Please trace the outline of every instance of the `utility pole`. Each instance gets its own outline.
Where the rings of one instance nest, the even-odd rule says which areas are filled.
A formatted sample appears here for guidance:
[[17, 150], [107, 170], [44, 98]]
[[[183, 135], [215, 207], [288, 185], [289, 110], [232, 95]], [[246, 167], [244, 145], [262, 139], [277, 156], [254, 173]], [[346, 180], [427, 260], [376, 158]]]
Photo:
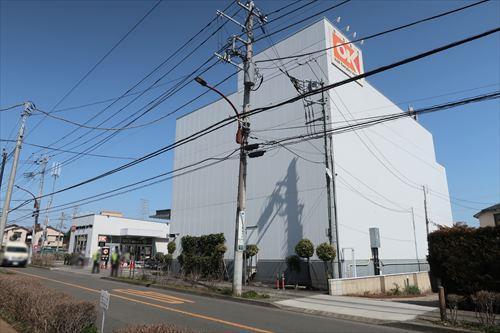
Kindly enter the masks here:
[[[253, 40], [254, 16], [264, 23], [266, 19], [255, 6], [254, 1], [249, 1], [245, 4], [238, 2], [238, 5], [248, 12], [245, 24], [240, 24], [237, 20], [220, 11], [216, 12], [220, 16], [222, 16], [241, 27], [246, 37], [246, 41], [238, 36], [233, 36], [231, 45], [233, 47], [222, 57], [226, 62], [231, 62], [230, 55], [238, 55], [243, 60], [244, 82], [243, 107], [243, 115], [239, 119], [239, 124], [237, 136], [237, 141], [240, 145], [239, 175], [238, 186], [236, 218], [235, 229], [234, 256], [233, 283], [233, 296], [241, 296], [242, 291], [243, 267], [243, 253], [245, 249], [245, 240], [244, 236], [245, 228], [246, 195], [247, 155], [245, 148], [248, 142], [248, 138], [250, 131], [250, 125], [247, 113], [250, 109], [250, 96], [252, 88], [255, 84], [255, 64], [253, 61]], [[243, 42], [246, 51], [243, 53], [238, 50], [235, 45], [238, 42]]]
[[27, 119], [35, 108], [34, 104], [30, 102], [25, 102], [23, 105], [23, 111], [21, 115], [21, 122], [16, 142], [13, 158], [12, 166], [7, 189], [3, 208], [2, 213], [0, 220], [0, 246], [3, 241], [3, 236], [6, 224], [8, 217], [10, 207], [10, 203], [16, 175], [18, 162], [24, 136], [25, 128], [25, 124]]
[[[60, 238], [61, 244], [62, 246], [62, 241], [64, 237], [63, 228], [64, 225], [63, 225], [66, 218], [64, 212], [61, 212], [60, 221], [59, 230], [61, 233], [61, 234], [57, 236], [62, 238], [61, 239]], [[59, 251], [59, 238], [56, 243], [56, 253], [60, 252]]]
[[[326, 173], [327, 198], [328, 220], [328, 234], [329, 244], [333, 246], [333, 225], [332, 218], [335, 222], [335, 237], [337, 257], [338, 272], [339, 278], [342, 278], [342, 264], [340, 258], [340, 248], [338, 232], [336, 195], [335, 176], [335, 169], [333, 151], [333, 144], [332, 135], [327, 135], [327, 126], [326, 101], [323, 89], [322, 90], [321, 100], [322, 110], [323, 133], [324, 141], [324, 149]], [[320, 81], [321, 88], [324, 87], [324, 82]], [[333, 200], [333, 206], [332, 203], [332, 198]]]
[[424, 209], [425, 215], [426, 231], [427, 237], [429, 234], [429, 221], [427, 207], [426, 186], [422, 186], [424, 198]]
[[419, 259], [417, 241], [416, 234], [415, 219], [413, 206], [412, 208], [411, 206], [412, 222], [414, 237], [414, 242], [416, 258], [419, 272], [421, 271]]
[[[323, 129], [324, 149], [324, 157], [327, 197], [327, 212], [328, 222], [327, 235], [330, 245], [333, 245], [335, 239], [336, 247], [338, 274], [339, 278], [342, 278], [342, 263], [340, 259], [340, 248], [338, 230], [338, 225], [336, 196], [335, 169], [333, 150], [333, 142], [332, 135], [327, 135], [327, 124], [326, 99], [323, 90], [319, 101], [315, 101], [307, 98], [302, 98], [306, 116], [306, 125], [308, 126], [322, 120]], [[300, 80], [286, 73], [297, 91], [301, 95], [319, 87], [324, 88], [324, 81]], [[321, 117], [315, 118], [313, 106], [316, 104], [320, 104], [322, 108], [322, 113]], [[333, 236], [333, 230], [335, 227], [335, 238]], [[314, 125], [311, 130], [314, 131]]]
[[[48, 214], [53, 202], [56, 180], [60, 175], [61, 170], [61, 166], [59, 162], [55, 162], [52, 164], [51, 173], [52, 178], [53, 176], [52, 190], [50, 198], [45, 211], [46, 212], [45, 217], [44, 225], [43, 238], [42, 247], [45, 242], [47, 238], [47, 229], [49, 221], [49, 217]], [[43, 173], [45, 173], [45, 170], [46, 162], [45, 165], [43, 169]]]
[[[38, 200], [38, 207], [41, 208], [43, 192], [44, 185], [44, 181], [47, 163], [49, 158], [45, 156], [41, 156], [36, 162], [37, 164], [41, 166], [40, 177], [39, 189]], [[34, 232], [32, 237], [32, 241], [33, 251], [35, 248], [35, 242], [36, 228], [36, 224], [35, 227]], [[42, 241], [41, 247], [43, 247], [44, 243]], [[42, 235], [43, 237], [43, 232]]]
[[5, 149], [5, 147], [2, 152], [2, 162], [0, 168], [0, 191], [1, 189], [1, 188], [3, 177], [5, 166], [7, 158], [7, 153]]

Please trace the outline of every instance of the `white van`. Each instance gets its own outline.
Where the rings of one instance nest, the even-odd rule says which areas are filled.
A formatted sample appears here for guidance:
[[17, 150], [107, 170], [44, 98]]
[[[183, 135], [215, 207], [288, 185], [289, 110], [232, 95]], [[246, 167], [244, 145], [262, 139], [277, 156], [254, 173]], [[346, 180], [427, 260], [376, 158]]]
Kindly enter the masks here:
[[4, 244], [0, 250], [0, 262], [1, 266], [6, 266], [8, 265], [25, 267], [27, 263], [28, 257], [28, 247], [25, 243], [21, 242], [8, 242]]

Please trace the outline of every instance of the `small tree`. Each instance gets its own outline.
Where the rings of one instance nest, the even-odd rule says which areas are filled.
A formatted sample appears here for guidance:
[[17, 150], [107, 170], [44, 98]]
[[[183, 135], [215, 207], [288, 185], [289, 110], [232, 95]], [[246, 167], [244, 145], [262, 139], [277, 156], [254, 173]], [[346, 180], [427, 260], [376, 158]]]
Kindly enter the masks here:
[[254, 244], [249, 244], [251, 245], [247, 245], [244, 253], [245, 255], [245, 281], [250, 280], [254, 277], [251, 274], [251, 269], [253, 262], [253, 257], [257, 255], [259, 251], [259, 248]]
[[310, 259], [314, 254], [314, 246], [312, 242], [308, 239], [303, 239], [299, 241], [295, 247], [295, 251], [297, 255], [301, 258], [306, 259], [307, 261], [308, 283], [310, 287], [312, 283], [311, 280], [310, 269], [310, 265], [309, 263]]
[[314, 246], [312, 242], [308, 239], [303, 239], [299, 241], [295, 247], [295, 251], [298, 256], [302, 258], [306, 258], [308, 262], [310, 258], [314, 255]]
[[173, 254], [175, 252], [176, 248], [176, 244], [173, 240], [172, 242], [169, 242], [167, 247], [168, 251], [168, 254]]
[[333, 278], [333, 272], [331, 271], [330, 270], [328, 266], [328, 262], [332, 263], [336, 256], [336, 251], [333, 245], [325, 242], [319, 245], [316, 249], [316, 254], [319, 259], [323, 261], [324, 265], [325, 273], [327, 277], [327, 279], [332, 278]]
[[[297, 255], [291, 255], [286, 258], [287, 266], [289, 271], [299, 273], [301, 268], [300, 266], [301, 260], [299, 256]], [[295, 289], [297, 289], [297, 281], [295, 281]]]

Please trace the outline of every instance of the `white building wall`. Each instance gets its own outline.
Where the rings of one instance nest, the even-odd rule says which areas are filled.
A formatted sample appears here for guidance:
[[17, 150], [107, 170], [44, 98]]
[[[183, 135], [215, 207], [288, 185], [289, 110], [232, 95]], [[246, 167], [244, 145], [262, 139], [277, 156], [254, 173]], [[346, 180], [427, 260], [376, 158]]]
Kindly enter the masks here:
[[[425, 259], [426, 247], [422, 184], [442, 194], [449, 195], [444, 167], [436, 163], [432, 135], [413, 119], [403, 119], [363, 130], [333, 136], [337, 178], [337, 195], [340, 247], [354, 247], [358, 258], [370, 258], [368, 227], [380, 227], [382, 245], [380, 252], [382, 259], [414, 259], [415, 255], [410, 207], [414, 207], [419, 257]], [[293, 253], [295, 244], [302, 238], [310, 238], [315, 245], [326, 241], [327, 213], [323, 143], [321, 139], [289, 146], [290, 151], [283, 147], [269, 151], [262, 157], [248, 160], [247, 195], [247, 225], [256, 227], [248, 231], [248, 243], [260, 246], [259, 259], [282, 259]], [[172, 232], [179, 232], [180, 236], [224, 232], [228, 247], [227, 258], [232, 258], [234, 235], [238, 159], [232, 159], [173, 179]], [[330, 118], [334, 122], [375, 115], [401, 113], [400, 109], [365, 81], [362, 86], [352, 83], [340, 87], [328, 95]], [[251, 116], [251, 142], [260, 142], [305, 133], [305, 128], [280, 129], [276, 128], [303, 126], [305, 121], [302, 101]], [[174, 169], [216, 155], [221, 156], [238, 146], [234, 140], [236, 125], [230, 125], [193, 143], [175, 149]], [[251, 95], [252, 109], [290, 98], [297, 95], [289, 79], [276, 69], [268, 69], [279, 64], [270, 62], [261, 64], [260, 70], [265, 80], [261, 87]], [[316, 50], [329, 46], [330, 22], [323, 20], [276, 44], [275, 50], [282, 56]], [[232, 114], [226, 101], [219, 101], [177, 119], [176, 140], [181, 139]], [[347, 77], [331, 63], [329, 53], [318, 56], [317, 60], [300, 66], [295, 62], [283, 62], [290, 74], [300, 79], [313, 79], [322, 78], [331, 84]], [[450, 202], [428, 195], [429, 216], [432, 221], [441, 224], [450, 224], [452, 220]], [[239, 92], [229, 96], [241, 108], [242, 79], [240, 74]], [[273, 50], [269, 49], [256, 56], [256, 60], [277, 56]], [[316, 118], [321, 115], [318, 107], [315, 111]]]
[[92, 228], [82, 229], [77, 230], [71, 233], [69, 251], [72, 252], [74, 248], [75, 235], [88, 234], [87, 244], [87, 248], [85, 256], [88, 257], [98, 249], [98, 235], [110, 235], [117, 236], [124, 235], [123, 232], [129, 232], [130, 237], [138, 233], [147, 237], [156, 236], [154, 240], [154, 245], [157, 252], [167, 252], [168, 237], [170, 232], [170, 225], [167, 223], [160, 223], [156, 222], [101, 215], [87, 215], [89, 216], [78, 217], [72, 220], [76, 226], [92, 225]]

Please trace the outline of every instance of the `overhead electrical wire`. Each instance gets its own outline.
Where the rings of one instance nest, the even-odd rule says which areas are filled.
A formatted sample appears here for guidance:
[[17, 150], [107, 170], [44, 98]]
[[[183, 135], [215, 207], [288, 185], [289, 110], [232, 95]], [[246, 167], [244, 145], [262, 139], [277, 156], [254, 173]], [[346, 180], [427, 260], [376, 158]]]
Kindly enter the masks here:
[[[90, 196], [67, 203], [51, 207], [48, 211], [53, 212], [64, 210], [72, 207], [66, 207], [68, 206], [76, 204], [80, 206], [93, 202], [116, 196], [150, 186], [190, 173], [206, 168], [230, 159], [240, 149], [235, 147], [228, 155], [221, 157], [214, 157], [206, 158], [182, 167], [151, 177], [126, 185]], [[121, 191], [138, 185], [142, 185], [126, 191]], [[205, 165], [199, 165], [211, 161], [215, 161]], [[184, 170], [194, 167], [195, 166], [197, 168], [185, 171]], [[155, 182], [147, 184], [143, 184], [153, 181]], [[25, 200], [22, 205], [26, 204]], [[184, 171], [181, 173], [177, 172]], [[115, 194], [108, 195], [112, 193]], [[11, 210], [16, 210], [17, 208]]]
[[[67, 150], [63, 150], [51, 147], [36, 144], [25, 142], [23, 142], [23, 145], [31, 146], [44, 149], [56, 151], [60, 151], [71, 154], [81, 154], [90, 156], [94, 157], [98, 157], [114, 159], [122, 159], [133, 160], [136, 158], [130, 157], [116, 156], [97, 154], [87, 154], [82, 152]], [[4, 139], [0, 139], [0, 142], [16, 142], [16, 140]]]
[[401, 30], [426, 22], [433, 20], [465, 10], [485, 3], [491, 0], [483, 0], [478, 2], [457, 8], [453, 10], [448, 11], [409, 23], [393, 28], [389, 29], [370, 35], [364, 37], [358, 38], [354, 40], [318, 50], [310, 52], [288, 56], [282, 57], [273, 58], [269, 59], [257, 60], [256, 63], [260, 63], [271, 62], [279, 60], [294, 59], [309, 56], [327, 51], [332, 49], [351, 44], [371, 39], [390, 33]]
[[[350, 83], [354, 81], [386, 71], [421, 59], [487, 36], [500, 31], [500, 28], [495, 28], [476, 35], [453, 42], [445, 45], [401, 60], [366, 72], [362, 74], [348, 78], [339, 82], [327, 85], [323, 87], [283, 101], [273, 105], [254, 109], [239, 115], [247, 116], [260, 113], [289, 104], [302, 99], [303, 97], [310, 96]], [[236, 116], [230, 116], [171, 144], [154, 151], [135, 160], [103, 173], [50, 193], [43, 195], [42, 197], [60, 193], [76, 188], [95, 181], [116, 173], [157, 156], [175, 148], [188, 143], [228, 125], [236, 121]], [[375, 119], [358, 125], [363, 125], [368, 126], [373, 123], [394, 120], [408, 115], [430, 113], [442, 109], [493, 98], [498, 98], [500, 92], [492, 95], [479, 97], [475, 99], [470, 99], [424, 109], [407, 114], [396, 115], [384, 118]], [[303, 138], [307, 136], [302, 136], [298, 138]], [[343, 130], [348, 130], [348, 127]]]
[[[55, 110], [79, 85], [108, 57], [136, 28], [161, 4], [162, 0], [158, 0], [153, 6], [146, 14], [142, 16], [140, 20], [119, 39], [99, 60], [95, 65], [91, 67], [83, 77], [74, 85], [72, 87], [56, 104], [52, 107], [51, 112]], [[41, 123], [45, 118], [42, 118], [33, 128], [33, 132]]]

